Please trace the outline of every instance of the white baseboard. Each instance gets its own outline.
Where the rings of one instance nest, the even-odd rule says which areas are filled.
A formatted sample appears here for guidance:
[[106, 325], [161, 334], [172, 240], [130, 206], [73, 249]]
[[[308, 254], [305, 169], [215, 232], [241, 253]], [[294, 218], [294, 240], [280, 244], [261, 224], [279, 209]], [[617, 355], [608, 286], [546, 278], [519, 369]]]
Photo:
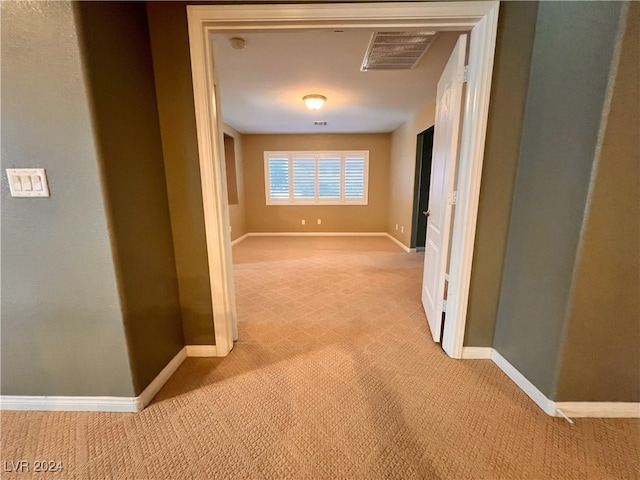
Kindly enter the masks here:
[[566, 416], [577, 418], [591, 417], [608, 418], [640, 418], [640, 402], [556, 402], [555, 406], [557, 410], [561, 410]]
[[250, 232], [232, 241], [230, 246], [234, 246], [249, 237], [274, 237], [281, 236], [304, 237], [336, 237], [345, 236], [349, 237], [353, 236], [382, 237], [386, 236], [408, 253], [416, 252], [417, 249], [408, 247], [387, 232]]
[[112, 412], [138, 412], [147, 406], [187, 357], [216, 357], [220, 356], [215, 345], [190, 345], [181, 349], [176, 355], [163, 369], [144, 390], [138, 397], [90, 396], [36, 396], [0, 395], [0, 410], [64, 411], [89, 411]]
[[186, 345], [186, 353], [187, 357], [222, 357], [227, 355], [220, 355], [216, 346], [216, 345]]
[[182, 363], [187, 356], [186, 346], [169, 362], [138, 397], [88, 396], [28, 396], [6, 395], [0, 396], [0, 410], [62, 411], [88, 411], [111, 412], [138, 412], [145, 408], [166, 382]]
[[501, 355], [494, 349], [492, 349], [491, 356], [491, 360], [525, 393], [547, 414], [553, 416], [559, 416], [557, 412], [553, 401], [549, 399], [532, 383], [523, 375]]
[[492, 351], [493, 353], [493, 348], [489, 347], [463, 347], [462, 352], [462, 359], [491, 359]]
[[30, 396], [4, 395], [0, 397], [0, 410], [20, 410], [43, 411], [88, 411], [111, 412], [135, 412], [139, 411], [136, 397], [89, 396]]
[[462, 359], [490, 359], [525, 393], [548, 415], [557, 417], [592, 418], [640, 418], [640, 402], [555, 402], [549, 399], [496, 350], [490, 347], [463, 347], [462, 354]]
[[232, 241], [231, 241], [230, 245], [233, 246], [239, 243], [247, 238], [250, 234], [246, 233], [248, 234], [245, 234]]
[[412, 249], [408, 247], [391, 235], [392, 234], [387, 233], [386, 234], [389, 238], [406, 252], [409, 253], [413, 252], [411, 251], [415, 252], [415, 249]]
[[136, 405], [139, 411], [146, 407], [175, 372], [187, 357], [187, 348], [183, 347], [144, 390], [136, 399]]
[[287, 236], [302, 236], [300, 237], [315, 236], [331, 236], [335, 237], [340, 236], [387, 236], [387, 232], [254, 232], [246, 234], [246, 236], [253, 237]]

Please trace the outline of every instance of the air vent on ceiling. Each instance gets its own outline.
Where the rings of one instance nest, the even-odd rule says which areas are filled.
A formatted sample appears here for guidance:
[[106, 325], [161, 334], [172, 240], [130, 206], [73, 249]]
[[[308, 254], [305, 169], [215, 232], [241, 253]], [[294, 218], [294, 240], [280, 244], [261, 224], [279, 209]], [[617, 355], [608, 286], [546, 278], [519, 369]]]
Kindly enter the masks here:
[[312, 123], [316, 126], [325, 126], [327, 125], [327, 121], [315, 121]]
[[422, 31], [418, 32], [375, 32], [372, 36], [360, 71], [379, 70], [408, 70], [413, 69], [424, 54], [432, 42], [436, 33], [433, 31]]

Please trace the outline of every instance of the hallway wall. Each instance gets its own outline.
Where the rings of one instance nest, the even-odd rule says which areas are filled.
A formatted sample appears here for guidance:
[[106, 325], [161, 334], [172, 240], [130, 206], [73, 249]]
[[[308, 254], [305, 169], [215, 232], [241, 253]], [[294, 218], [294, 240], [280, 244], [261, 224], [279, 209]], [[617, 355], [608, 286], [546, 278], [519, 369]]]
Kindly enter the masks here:
[[[1, 15], [2, 179], [0, 190], [2, 196], [1, 375], [1, 395], [37, 395], [132, 396], [134, 389], [109, 230], [112, 226], [105, 198], [106, 187], [101, 176], [98, 146], [93, 130], [88, 88], [82, 62], [72, 4], [68, 2], [0, 2]], [[4, 168], [41, 167], [46, 169], [51, 194], [50, 198], [11, 198]]]
[[[550, 399], [557, 399], [557, 384], [563, 346], [567, 339], [567, 310], [589, 190], [596, 154], [622, 4], [617, 2], [541, 2], [539, 7], [518, 167], [495, 333], [494, 348]], [[576, 400], [574, 391], [567, 389], [563, 397], [567, 400]], [[590, 382], [597, 390], [606, 384], [592, 377]], [[602, 395], [610, 400], [618, 396], [614, 388]], [[627, 358], [619, 367], [624, 368], [634, 358]], [[576, 369], [591, 368], [582, 363]], [[582, 395], [582, 400], [596, 400]], [[616, 388], [625, 388], [621, 381]]]
[[504, 260], [522, 132], [538, 6], [538, 2], [502, 2], [500, 8], [487, 130], [472, 268], [464, 345], [489, 347], [493, 345], [494, 333], [498, 309]]
[[215, 336], [213, 326], [213, 313], [204, 222], [204, 214], [197, 140], [186, 14], [186, 2], [146, 2], [147, 9], [160, 125], [171, 221], [185, 342], [190, 345], [215, 344]]
[[610, 80], [610, 104], [605, 111], [590, 184], [586, 210], [574, 273], [572, 291], [567, 310], [566, 331], [558, 379], [557, 400], [628, 401], [640, 401], [640, 221], [640, 144], [637, 139], [640, 127], [640, 3], [631, 1], [615, 77]]
[[131, 364], [136, 396], [145, 388], [184, 346], [177, 279], [161, 141], [148, 27], [145, 4], [136, 2], [79, 2], [74, 4], [93, 120], [94, 132], [110, 227], [110, 235], [120, 297], [122, 313]]

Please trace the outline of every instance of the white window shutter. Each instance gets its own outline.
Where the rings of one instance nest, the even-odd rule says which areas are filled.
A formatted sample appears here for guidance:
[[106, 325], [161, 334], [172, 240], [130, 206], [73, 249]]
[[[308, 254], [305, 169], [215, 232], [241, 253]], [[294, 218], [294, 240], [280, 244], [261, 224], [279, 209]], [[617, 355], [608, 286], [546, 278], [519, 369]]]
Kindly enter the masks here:
[[345, 199], [364, 199], [365, 161], [363, 157], [349, 157], [345, 159]]
[[322, 157], [318, 159], [318, 195], [319, 199], [330, 199], [339, 200], [341, 196], [341, 157], [333, 158]]
[[345, 204], [358, 205], [367, 204], [368, 188], [368, 151], [304, 152], [293, 152], [264, 152], [265, 162], [265, 183], [266, 203], [276, 205], [301, 204], [301, 205], [318, 204], [334, 205]]
[[269, 197], [273, 200], [288, 200], [290, 195], [289, 178], [289, 159], [285, 156], [280, 157], [270, 157], [268, 163], [268, 170]]
[[294, 200], [310, 199], [314, 199], [316, 194], [316, 165], [315, 158], [311, 157], [293, 157], [293, 178], [294, 190], [293, 194]]

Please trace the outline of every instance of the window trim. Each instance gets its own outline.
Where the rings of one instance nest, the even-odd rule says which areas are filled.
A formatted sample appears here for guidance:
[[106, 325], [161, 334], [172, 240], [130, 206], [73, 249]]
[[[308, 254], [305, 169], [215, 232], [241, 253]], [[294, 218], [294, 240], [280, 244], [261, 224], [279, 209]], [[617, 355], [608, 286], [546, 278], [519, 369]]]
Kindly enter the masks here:
[[[316, 150], [306, 151], [296, 151], [264, 151], [264, 165], [265, 201], [267, 206], [277, 205], [281, 206], [312, 205], [337, 205], [341, 206], [350, 205], [368, 205], [369, 167], [369, 150], [334, 150], [320, 151]], [[315, 161], [315, 197], [310, 200], [294, 200], [293, 161], [295, 156], [306, 157], [313, 157]], [[336, 158], [340, 158], [341, 171], [340, 186], [340, 199], [323, 199], [319, 197], [318, 172], [318, 161], [322, 158]], [[287, 157], [289, 164], [289, 199], [275, 199], [270, 197], [269, 162], [271, 156]], [[345, 198], [345, 160], [350, 157], [364, 158], [363, 193], [363, 198], [351, 199]]]

